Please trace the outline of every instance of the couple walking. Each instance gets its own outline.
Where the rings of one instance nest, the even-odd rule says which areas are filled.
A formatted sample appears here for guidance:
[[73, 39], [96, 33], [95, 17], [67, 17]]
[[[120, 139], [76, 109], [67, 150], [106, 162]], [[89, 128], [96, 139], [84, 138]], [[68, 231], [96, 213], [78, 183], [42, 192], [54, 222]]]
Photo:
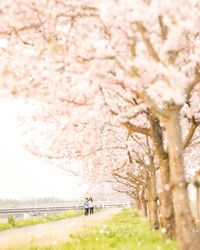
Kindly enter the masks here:
[[87, 197], [86, 200], [84, 204], [85, 215], [92, 214], [93, 214], [94, 210], [93, 199], [91, 198], [88, 199]]

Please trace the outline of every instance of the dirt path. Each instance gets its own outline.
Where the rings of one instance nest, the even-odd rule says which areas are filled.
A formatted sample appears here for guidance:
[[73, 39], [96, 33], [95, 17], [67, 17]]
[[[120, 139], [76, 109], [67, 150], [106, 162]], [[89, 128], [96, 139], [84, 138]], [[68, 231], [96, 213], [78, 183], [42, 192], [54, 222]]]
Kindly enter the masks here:
[[7, 230], [0, 233], [0, 249], [5, 250], [13, 250], [22, 249], [32, 245], [39, 247], [47, 245], [55, 245], [59, 243], [64, 242], [68, 240], [71, 234], [78, 232], [84, 229], [85, 227], [90, 226], [97, 225], [108, 219], [121, 210], [122, 209], [109, 209], [102, 211], [89, 216], [83, 216], [71, 218], [59, 221], [41, 224], [19, 228]]

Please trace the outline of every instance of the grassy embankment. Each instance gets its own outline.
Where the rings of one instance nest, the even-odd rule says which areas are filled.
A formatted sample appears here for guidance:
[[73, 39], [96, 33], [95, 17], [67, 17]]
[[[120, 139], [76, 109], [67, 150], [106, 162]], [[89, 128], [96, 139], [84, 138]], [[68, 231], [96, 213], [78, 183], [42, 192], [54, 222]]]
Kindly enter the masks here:
[[52, 216], [38, 217], [31, 218], [27, 219], [14, 219], [12, 216], [8, 216], [8, 222], [6, 223], [0, 223], [0, 231], [8, 229], [20, 227], [37, 224], [43, 223], [47, 222], [60, 220], [73, 217], [78, 216], [83, 214], [83, 211], [79, 211], [71, 210], [72, 211], [67, 211], [67, 212]]
[[[61, 245], [41, 248], [39, 249], [43, 250], [114, 250], [112, 249], [119, 250], [177, 250], [177, 246], [175, 241], [170, 240], [164, 241], [162, 239], [161, 232], [157, 231], [152, 231], [147, 220], [140, 218], [135, 211], [125, 209], [120, 214], [116, 215], [110, 220], [105, 223], [100, 225], [97, 227], [91, 227], [87, 228], [84, 232], [77, 234], [71, 236], [71, 241], [65, 243]], [[31, 250], [35, 250], [39, 248], [31, 248]]]

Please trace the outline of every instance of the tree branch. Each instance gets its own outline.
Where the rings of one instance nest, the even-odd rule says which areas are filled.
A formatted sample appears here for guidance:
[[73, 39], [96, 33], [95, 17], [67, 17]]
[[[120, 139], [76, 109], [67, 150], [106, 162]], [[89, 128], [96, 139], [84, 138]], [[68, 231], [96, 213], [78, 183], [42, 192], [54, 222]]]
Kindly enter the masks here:
[[200, 74], [196, 75], [196, 76], [192, 82], [188, 84], [187, 89], [186, 87], [185, 92], [187, 96], [187, 100], [188, 100], [190, 96], [190, 92], [192, 91], [195, 86], [196, 85], [200, 83]]
[[135, 132], [147, 135], [148, 136], [150, 136], [150, 129], [142, 127], [137, 126], [132, 124], [129, 122], [122, 122], [121, 124], [127, 128], [127, 129], [130, 134], [134, 132]]
[[158, 19], [161, 31], [161, 35], [163, 40], [166, 40], [167, 38], [168, 33], [168, 29], [166, 25], [164, 25], [163, 21], [163, 17], [161, 16], [159, 16]]
[[162, 109], [161, 110], [158, 106], [150, 96], [149, 97], [145, 91], [141, 92], [138, 92], [138, 96], [144, 101], [152, 112], [156, 114], [154, 115], [158, 115], [162, 117], [166, 117], [167, 119], [167, 116], [166, 111], [165, 113]]
[[185, 138], [183, 142], [183, 148], [185, 149], [189, 145], [194, 134], [196, 130], [196, 129], [200, 124], [200, 122], [198, 122], [196, 121], [194, 115], [192, 118], [191, 126], [186, 137]]
[[149, 39], [149, 37], [148, 39], [145, 33], [146, 33], [146, 28], [144, 26], [141, 22], [137, 22], [136, 24], [139, 31], [141, 33], [142, 39], [144, 43], [151, 58], [153, 59], [157, 62], [161, 62], [161, 61], [158, 55]]

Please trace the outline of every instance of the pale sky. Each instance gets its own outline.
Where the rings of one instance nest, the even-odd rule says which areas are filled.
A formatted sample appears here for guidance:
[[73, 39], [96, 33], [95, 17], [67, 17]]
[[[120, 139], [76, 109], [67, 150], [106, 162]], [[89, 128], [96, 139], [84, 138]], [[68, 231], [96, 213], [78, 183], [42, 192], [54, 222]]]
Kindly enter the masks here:
[[0, 101], [0, 118], [1, 116], [0, 128], [0, 199], [5, 198], [14, 198], [16, 199], [38, 197], [55, 197], [68, 199], [80, 197], [85, 190], [84, 186], [78, 185], [78, 179], [71, 176], [67, 176], [67, 173], [55, 166], [46, 164], [30, 154], [21, 146], [21, 137], [19, 132], [17, 129], [17, 122], [16, 118], [17, 110], [20, 106], [18, 106], [14, 103], [10, 101]]

